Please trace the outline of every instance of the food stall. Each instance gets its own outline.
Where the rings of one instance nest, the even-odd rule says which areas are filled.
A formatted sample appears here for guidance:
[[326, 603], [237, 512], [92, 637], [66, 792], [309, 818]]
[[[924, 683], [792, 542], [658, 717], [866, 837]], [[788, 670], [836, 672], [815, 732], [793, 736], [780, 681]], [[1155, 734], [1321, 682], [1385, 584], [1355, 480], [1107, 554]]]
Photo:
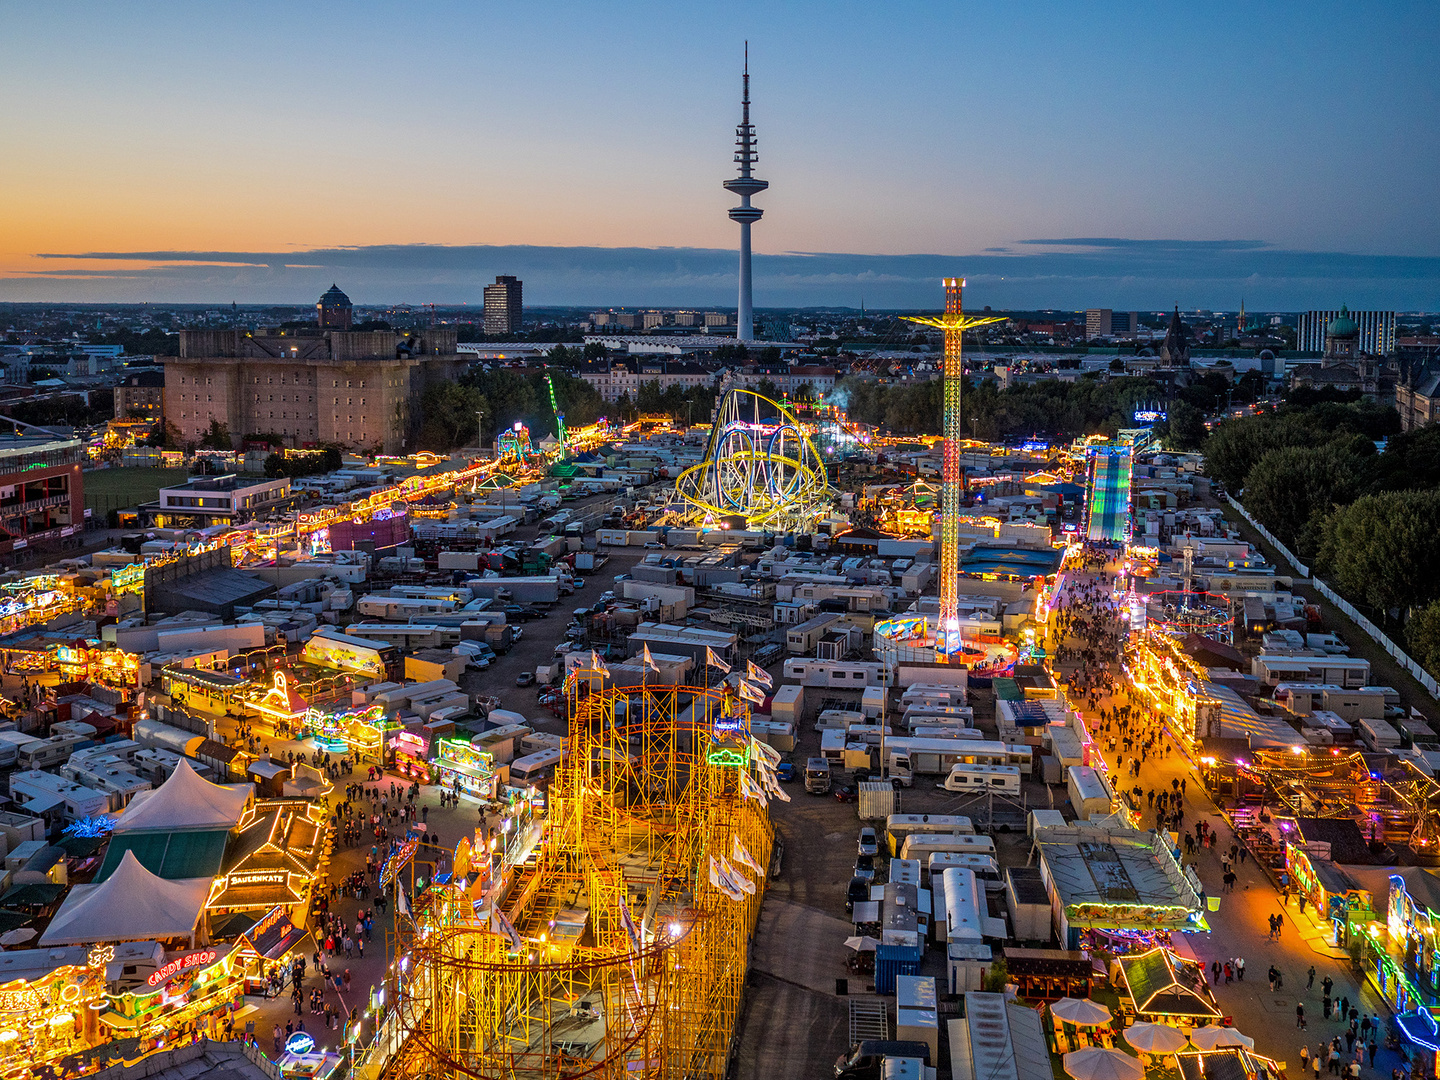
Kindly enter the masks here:
[[389, 742], [394, 761], [394, 768], [396, 772], [425, 784], [432, 783], [432, 769], [428, 759], [431, 743], [430, 737], [423, 732], [400, 730], [394, 733]]
[[235, 965], [248, 993], [265, 993], [270, 967], [283, 963], [292, 952], [301, 948], [309, 933], [302, 927], [295, 925], [285, 907], [277, 904], [240, 936], [235, 948]]
[[228, 944], [214, 944], [167, 955], [165, 964], [151, 973], [140, 986], [112, 995], [109, 1009], [99, 1019], [113, 1031], [113, 1038], [138, 1038], [145, 1050], [153, 1039], [156, 1045], [173, 1042], [191, 1033], [217, 1038], [242, 996], [244, 987], [235, 949]]
[[436, 741], [436, 753], [433, 765], [438, 776], [437, 781], [447, 791], [463, 792], [482, 800], [492, 799], [496, 794], [497, 780], [493, 765], [493, 755], [475, 748], [466, 738], [443, 738]]
[[1199, 962], [1185, 959], [1168, 949], [1157, 948], [1138, 955], [1118, 957], [1112, 967], [1118, 968], [1120, 979], [1111, 979], [1123, 986], [1122, 1011], [1127, 1017], [1154, 1022], [1189, 1025], [1221, 1019], [1222, 1014]]

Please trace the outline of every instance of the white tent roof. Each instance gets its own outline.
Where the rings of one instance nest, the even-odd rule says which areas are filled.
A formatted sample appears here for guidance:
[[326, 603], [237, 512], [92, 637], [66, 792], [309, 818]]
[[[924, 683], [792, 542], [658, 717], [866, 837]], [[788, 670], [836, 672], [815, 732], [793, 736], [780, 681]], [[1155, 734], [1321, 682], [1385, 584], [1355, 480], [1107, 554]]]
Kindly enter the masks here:
[[245, 806], [255, 790], [250, 783], [219, 785], [204, 779], [182, 758], [174, 773], [155, 791], [136, 797], [117, 820], [114, 831], [118, 833], [139, 830], [172, 830], [198, 828], [235, 827], [239, 822]]
[[209, 877], [170, 881], [153, 875], [128, 850], [112, 875], [100, 885], [75, 885], [41, 938], [40, 946], [189, 937], [196, 927], [211, 884]]

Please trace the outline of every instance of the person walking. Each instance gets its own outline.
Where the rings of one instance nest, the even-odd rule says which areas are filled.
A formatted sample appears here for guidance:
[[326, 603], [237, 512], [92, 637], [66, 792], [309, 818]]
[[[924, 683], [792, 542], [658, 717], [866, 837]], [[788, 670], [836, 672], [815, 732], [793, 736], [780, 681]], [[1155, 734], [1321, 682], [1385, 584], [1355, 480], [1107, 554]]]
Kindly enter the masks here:
[[1244, 957], [1240, 955], [1235, 961], [1237, 978], [1240, 982], [1244, 982], [1244, 976], [1246, 963]]
[[1300, 1071], [1302, 1075], [1307, 1069], [1309, 1062], [1309, 1051], [1308, 1044], [1302, 1044], [1300, 1051]]
[[1317, 972], [1316, 967], [1312, 964], [1308, 970], [1307, 987], [1307, 991], [1313, 988]]
[[1296, 1018], [1297, 1028], [1302, 1030], [1306, 1029], [1305, 1011], [1303, 1002], [1297, 1002], [1296, 1009]]
[[1328, 1061], [1329, 1073], [1338, 1077], [1340, 1069], [1340, 1056], [1338, 1048], [1333, 1042], [1328, 1055]]

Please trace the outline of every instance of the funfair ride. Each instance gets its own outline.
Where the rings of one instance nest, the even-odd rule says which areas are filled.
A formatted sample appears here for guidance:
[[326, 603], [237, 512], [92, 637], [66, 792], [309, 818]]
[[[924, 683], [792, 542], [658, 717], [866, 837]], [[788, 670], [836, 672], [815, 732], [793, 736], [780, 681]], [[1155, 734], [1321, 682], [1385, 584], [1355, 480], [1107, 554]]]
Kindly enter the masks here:
[[958, 613], [959, 525], [962, 491], [959, 457], [962, 429], [961, 399], [963, 378], [962, 336], [965, 330], [1003, 321], [1002, 317], [970, 317], [963, 314], [962, 294], [965, 283], [963, 278], [944, 278], [945, 310], [942, 316], [906, 316], [907, 321], [943, 330], [944, 337], [943, 389], [944, 393], [944, 435], [942, 463], [940, 600], [935, 637], [936, 659], [942, 659], [962, 651], [962, 642]]
[[388, 1077], [554, 1080], [707, 1080], [725, 1077], [745, 980], [749, 942], [757, 918], [773, 839], [765, 792], [778, 790], [766, 755], [750, 739], [748, 706], [730, 690], [652, 685], [617, 688], [600, 666], [571, 672], [570, 747], [550, 788], [549, 824], [533, 855], [496, 874], [494, 844], [463, 845], [450, 878], [417, 891], [389, 986], [394, 1004], [389, 1024], [403, 1042], [383, 1074]]
[[824, 463], [812, 440], [791, 412], [773, 400], [748, 390], [730, 389], [721, 401], [702, 462], [683, 471], [676, 481], [677, 493], [709, 523], [720, 525], [730, 518], [744, 518], [744, 528], [805, 532], [828, 507], [829, 491]]

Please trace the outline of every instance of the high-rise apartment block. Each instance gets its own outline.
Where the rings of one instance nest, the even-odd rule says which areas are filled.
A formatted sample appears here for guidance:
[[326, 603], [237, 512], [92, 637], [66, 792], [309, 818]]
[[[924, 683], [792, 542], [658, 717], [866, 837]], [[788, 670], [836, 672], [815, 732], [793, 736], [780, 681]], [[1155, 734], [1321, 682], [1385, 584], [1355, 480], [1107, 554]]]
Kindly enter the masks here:
[[497, 276], [495, 283], [484, 288], [484, 326], [486, 335], [499, 335], [516, 333], [520, 330], [522, 321], [522, 282], [513, 275]]
[[[1394, 311], [1373, 311], [1347, 311], [1348, 318], [1354, 321], [1359, 330], [1357, 348], [1359, 352], [1374, 356], [1392, 355], [1395, 351], [1396, 315]], [[1311, 310], [1300, 314], [1297, 323], [1297, 351], [1320, 353], [1325, 352], [1327, 329], [1330, 323], [1341, 316], [1341, 310]]]
[[1087, 309], [1085, 313], [1087, 339], [1134, 336], [1139, 330], [1138, 312], [1116, 312], [1111, 309]]

